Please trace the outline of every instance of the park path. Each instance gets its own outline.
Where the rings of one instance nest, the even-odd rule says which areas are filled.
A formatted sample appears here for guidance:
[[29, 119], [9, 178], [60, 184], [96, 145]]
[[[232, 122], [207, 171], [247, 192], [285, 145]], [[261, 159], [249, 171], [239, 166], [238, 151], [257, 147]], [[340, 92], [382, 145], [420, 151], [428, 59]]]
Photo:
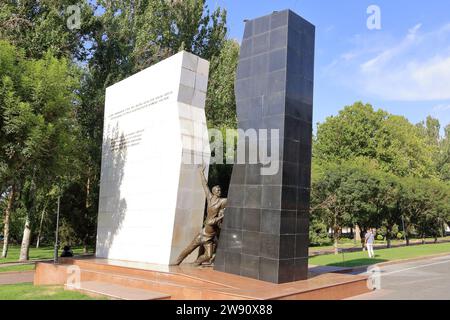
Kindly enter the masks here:
[[375, 282], [379, 289], [369, 293], [354, 297], [348, 300], [450, 300], [450, 272], [450, 255], [400, 263], [391, 265], [380, 266], [377, 273], [371, 273], [372, 277], [376, 276]]
[[24, 283], [28, 283], [33, 282], [34, 278], [34, 271], [24, 271], [20, 272], [10, 272], [0, 273], [0, 285], [13, 284]]

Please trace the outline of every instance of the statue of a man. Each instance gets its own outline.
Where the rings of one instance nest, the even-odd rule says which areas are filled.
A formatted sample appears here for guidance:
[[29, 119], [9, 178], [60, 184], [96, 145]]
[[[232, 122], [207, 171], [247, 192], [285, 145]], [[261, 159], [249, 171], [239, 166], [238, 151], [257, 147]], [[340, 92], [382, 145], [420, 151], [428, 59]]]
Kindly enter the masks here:
[[183, 252], [178, 257], [175, 265], [181, 264], [184, 259], [196, 249], [202, 245], [204, 249], [204, 254], [197, 258], [195, 262], [196, 265], [200, 265], [205, 262], [211, 263], [214, 257], [216, 245], [216, 237], [219, 231], [224, 216], [224, 212], [227, 202], [227, 198], [221, 198], [221, 189], [219, 185], [212, 188], [212, 191], [209, 190], [204, 173], [206, 167], [203, 165], [199, 170], [203, 187], [207, 201], [207, 216], [204, 222], [202, 231], [198, 234]]

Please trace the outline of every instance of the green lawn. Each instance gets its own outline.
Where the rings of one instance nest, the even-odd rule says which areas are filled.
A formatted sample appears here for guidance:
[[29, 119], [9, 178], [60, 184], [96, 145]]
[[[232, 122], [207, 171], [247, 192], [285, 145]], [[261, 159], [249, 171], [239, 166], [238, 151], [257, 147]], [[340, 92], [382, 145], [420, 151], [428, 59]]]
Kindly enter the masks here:
[[[54, 247], [44, 247], [37, 249], [31, 246], [29, 254], [31, 260], [49, 259], [53, 258], [54, 252]], [[0, 258], [0, 264], [10, 262], [14, 262], [18, 261], [20, 252], [20, 246], [10, 246], [9, 249], [7, 258]], [[81, 247], [72, 247], [74, 254], [83, 254], [83, 248]], [[60, 252], [61, 254], [61, 249]]]
[[352, 267], [372, 265], [372, 264], [396, 260], [400, 260], [413, 258], [437, 254], [444, 253], [450, 253], [450, 243], [443, 243], [439, 244], [435, 244], [419, 245], [407, 247], [403, 247], [388, 249], [375, 250], [375, 259], [369, 259], [367, 253], [362, 251], [358, 252], [347, 253], [336, 255], [324, 255], [312, 257], [308, 260], [311, 265], [335, 266], [342, 267]]
[[20, 265], [10, 266], [0, 267], [0, 273], [9, 272], [13, 272], [28, 271], [36, 269], [34, 264], [27, 264], [25, 265]]
[[[340, 239], [339, 242], [339, 246], [338, 244], [339, 249], [355, 248], [359, 248], [361, 247], [361, 243], [350, 239]], [[335, 246], [330, 243], [330, 244], [319, 246], [310, 247], [310, 250], [315, 251], [329, 250], [333, 250]], [[404, 239], [398, 240], [397, 239], [390, 241], [393, 246], [398, 245], [402, 245], [406, 244]], [[383, 241], [376, 240], [375, 243], [377, 245], [387, 245], [387, 242], [383, 240]], [[450, 237], [442, 237], [438, 239], [440, 240], [438, 241], [450, 241]], [[421, 242], [423, 240], [421, 239], [411, 239], [411, 243]], [[425, 238], [426, 242], [433, 242], [435, 238]]]
[[6, 285], [0, 285], [0, 300], [94, 300], [94, 299], [86, 295], [73, 291], [65, 291], [63, 287], [59, 286], [35, 286], [29, 282], [24, 284]]

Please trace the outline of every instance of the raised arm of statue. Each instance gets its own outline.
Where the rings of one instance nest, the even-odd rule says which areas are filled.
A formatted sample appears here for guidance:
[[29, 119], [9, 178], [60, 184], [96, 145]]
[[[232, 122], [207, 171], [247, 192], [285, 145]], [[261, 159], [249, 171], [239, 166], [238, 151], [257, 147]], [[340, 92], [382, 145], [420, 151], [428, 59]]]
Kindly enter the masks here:
[[205, 195], [208, 201], [211, 199], [213, 195], [212, 194], [208, 186], [206, 177], [205, 176], [204, 172], [206, 168], [206, 166], [204, 165], [200, 167], [199, 166], [199, 171], [201, 178], [202, 185], [205, 193]]

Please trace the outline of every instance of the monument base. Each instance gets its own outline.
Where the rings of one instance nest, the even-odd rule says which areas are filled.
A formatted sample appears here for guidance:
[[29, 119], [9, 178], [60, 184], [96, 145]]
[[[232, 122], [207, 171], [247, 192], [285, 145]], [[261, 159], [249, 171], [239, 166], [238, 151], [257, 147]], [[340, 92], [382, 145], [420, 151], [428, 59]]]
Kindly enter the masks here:
[[86, 259], [61, 259], [60, 264], [44, 263], [37, 263], [34, 281], [34, 285], [66, 285], [66, 288], [121, 299], [131, 299], [136, 300], [140, 298], [148, 300], [157, 299], [186, 300], [339, 300], [369, 292], [367, 284], [367, 276], [332, 273], [314, 273], [310, 271], [310, 279], [283, 284], [275, 284], [215, 271], [211, 268], [200, 268], [190, 265], [168, 266], [103, 259], [88, 258]]

